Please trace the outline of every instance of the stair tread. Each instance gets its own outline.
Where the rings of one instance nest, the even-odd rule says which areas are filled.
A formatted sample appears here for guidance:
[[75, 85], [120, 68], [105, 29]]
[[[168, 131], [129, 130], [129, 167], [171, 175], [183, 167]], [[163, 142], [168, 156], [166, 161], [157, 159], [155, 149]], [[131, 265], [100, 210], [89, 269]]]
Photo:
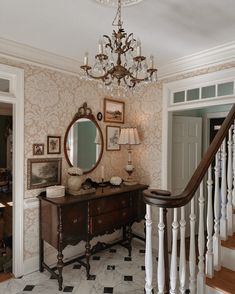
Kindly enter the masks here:
[[235, 281], [234, 283], [235, 277], [235, 271], [230, 270], [226, 268], [222, 267], [220, 271], [216, 271], [214, 272], [215, 274], [213, 278], [212, 279], [208, 278], [206, 278], [206, 284], [212, 288], [216, 289], [222, 292], [222, 293], [235, 294]]
[[235, 234], [232, 235], [234, 236], [230, 236], [229, 235], [228, 240], [224, 241], [222, 239], [221, 244], [221, 245], [227, 248], [234, 249], [235, 251]]

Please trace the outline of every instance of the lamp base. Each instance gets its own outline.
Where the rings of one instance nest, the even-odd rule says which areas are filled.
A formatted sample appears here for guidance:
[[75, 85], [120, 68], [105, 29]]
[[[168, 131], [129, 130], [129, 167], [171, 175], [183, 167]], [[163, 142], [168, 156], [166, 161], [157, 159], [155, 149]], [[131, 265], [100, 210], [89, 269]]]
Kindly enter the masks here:
[[126, 180], [125, 178], [123, 183], [126, 185], [136, 185], [137, 183], [136, 179], [134, 179], [136, 178], [132, 176], [132, 172], [133, 174], [135, 167], [130, 163], [132, 162], [128, 162], [128, 163], [125, 167], [125, 169], [128, 174], [128, 176]]

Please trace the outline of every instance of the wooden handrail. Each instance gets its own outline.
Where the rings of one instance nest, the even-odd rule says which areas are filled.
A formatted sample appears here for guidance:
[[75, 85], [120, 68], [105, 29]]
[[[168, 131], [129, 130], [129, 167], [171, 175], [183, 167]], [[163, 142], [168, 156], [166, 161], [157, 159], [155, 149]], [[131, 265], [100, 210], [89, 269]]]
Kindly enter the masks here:
[[186, 187], [182, 193], [178, 195], [172, 195], [167, 191], [156, 190], [152, 189], [146, 190], [143, 192], [144, 196], [144, 200], [146, 204], [154, 205], [158, 207], [167, 208], [175, 208], [185, 206], [192, 199], [196, 192], [198, 188], [208, 169], [214, 158], [229, 130], [235, 119], [235, 103], [232, 108], [223, 123], [209, 147], [191, 178], [188, 183]]

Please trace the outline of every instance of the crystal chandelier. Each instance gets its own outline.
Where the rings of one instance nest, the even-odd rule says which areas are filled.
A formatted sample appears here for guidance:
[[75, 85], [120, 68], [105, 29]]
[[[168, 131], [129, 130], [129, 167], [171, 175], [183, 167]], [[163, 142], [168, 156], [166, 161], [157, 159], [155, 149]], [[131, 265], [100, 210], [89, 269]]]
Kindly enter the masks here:
[[88, 53], [85, 54], [84, 59], [84, 65], [80, 68], [84, 70], [87, 77], [93, 79], [100, 80], [107, 86], [108, 86], [116, 82], [118, 86], [122, 85], [133, 89], [134, 87], [142, 82], [148, 83], [157, 81], [157, 70], [154, 66], [154, 57], [150, 55], [150, 62], [148, 67], [146, 58], [141, 53], [141, 42], [135, 39], [132, 33], [128, 35], [122, 27], [123, 23], [121, 17], [121, 0], [117, 0], [118, 4], [117, 12], [112, 25], [118, 27], [118, 29], [113, 31], [111, 38], [107, 35], [103, 35], [103, 37], [99, 42], [99, 52], [95, 57], [95, 63], [93, 67], [90, 66], [88, 62]]

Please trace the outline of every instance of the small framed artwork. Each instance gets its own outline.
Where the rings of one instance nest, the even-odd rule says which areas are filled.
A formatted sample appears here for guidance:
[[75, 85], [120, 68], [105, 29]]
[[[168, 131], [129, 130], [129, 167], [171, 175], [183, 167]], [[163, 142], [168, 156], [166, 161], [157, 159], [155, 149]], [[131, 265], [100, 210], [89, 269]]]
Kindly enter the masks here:
[[50, 154], [61, 154], [61, 136], [47, 136], [47, 153]]
[[59, 185], [61, 182], [61, 167], [62, 159], [60, 158], [45, 158], [43, 159], [28, 159], [27, 183], [27, 188], [30, 189], [35, 189], [42, 188], [54, 185]]
[[44, 144], [33, 144], [33, 155], [44, 155]]
[[101, 121], [103, 117], [103, 114], [100, 112], [98, 112], [97, 115], [97, 120]]
[[120, 150], [120, 145], [118, 143], [120, 132], [120, 127], [114, 126], [106, 126], [106, 150], [109, 151], [116, 151]]
[[122, 101], [114, 100], [107, 98], [105, 98], [104, 101], [104, 121], [107, 122], [120, 123], [124, 123], [124, 117], [125, 107], [125, 103]]

